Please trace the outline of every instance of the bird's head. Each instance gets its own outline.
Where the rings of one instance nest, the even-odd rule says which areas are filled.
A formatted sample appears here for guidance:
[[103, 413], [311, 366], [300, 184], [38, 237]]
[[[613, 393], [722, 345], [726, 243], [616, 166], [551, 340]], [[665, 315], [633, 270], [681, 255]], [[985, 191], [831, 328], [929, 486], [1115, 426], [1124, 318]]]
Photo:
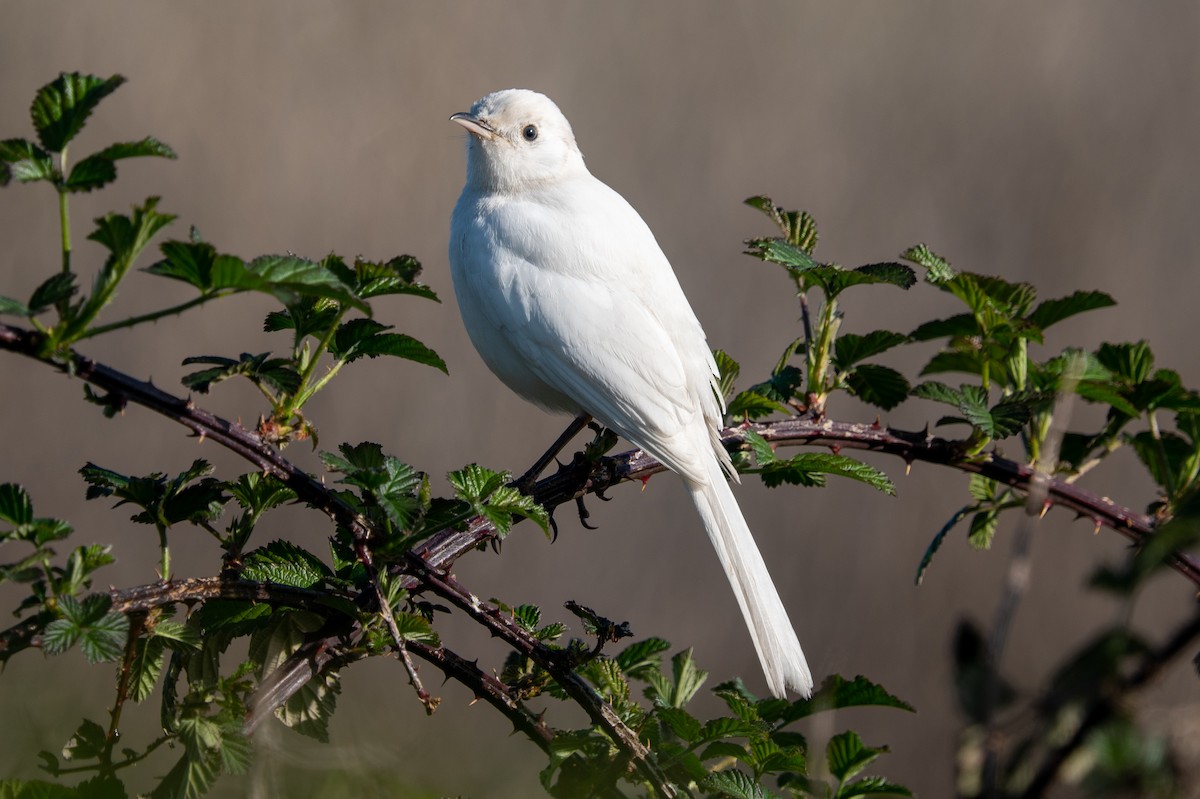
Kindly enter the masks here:
[[470, 112], [456, 113], [449, 118], [468, 130], [468, 183], [493, 190], [516, 191], [550, 183], [586, 170], [569, 123], [554, 103], [546, 95], [523, 89], [508, 89], [489, 94], [476, 102]]

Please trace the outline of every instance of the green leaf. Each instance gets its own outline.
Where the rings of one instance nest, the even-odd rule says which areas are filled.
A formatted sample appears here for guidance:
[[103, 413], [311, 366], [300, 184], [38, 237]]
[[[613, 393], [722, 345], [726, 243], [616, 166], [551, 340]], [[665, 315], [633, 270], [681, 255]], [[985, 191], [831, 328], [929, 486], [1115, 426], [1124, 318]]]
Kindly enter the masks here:
[[427, 286], [416, 281], [422, 270], [419, 260], [409, 255], [398, 256], [383, 263], [356, 258], [352, 269], [346, 266], [343, 260], [335, 255], [330, 255], [322, 262], [347, 285], [352, 287], [357, 296], [364, 299], [380, 296], [400, 294], [414, 295], [440, 302], [435, 292]]
[[981, 375], [983, 370], [982, 365], [986, 360], [985, 356], [980, 352], [969, 350], [950, 350], [936, 353], [921, 370], [920, 375], [948, 373], [962, 373], [976, 375]]
[[391, 523], [402, 530], [409, 529], [423, 506], [418, 493], [423, 484], [423, 475], [398, 459], [384, 454], [380, 445], [370, 442], [364, 442], [353, 446], [344, 443], [339, 446], [340, 456], [323, 451], [320, 456], [328, 468], [345, 474], [339, 482], [357, 487], [362, 490], [364, 497], [384, 511]]
[[250, 472], [242, 475], [234, 482], [227, 485], [226, 489], [239, 505], [256, 515], [296, 499], [296, 492], [273, 475], [256, 472]]
[[658, 671], [661, 667], [661, 661], [660, 654], [670, 648], [670, 643], [660, 638], [648, 638], [631, 644], [614, 658], [626, 675], [634, 679], [643, 679], [643, 675], [650, 671]]
[[0, 484], [0, 520], [17, 527], [31, 523], [33, 519], [33, 509], [31, 499], [24, 488], [14, 483]]
[[908, 341], [909, 337], [903, 334], [884, 330], [877, 330], [864, 335], [846, 333], [839, 336], [834, 343], [833, 365], [839, 372], [853, 365]]
[[682, 708], [688, 704], [707, 678], [707, 672], [697, 668], [690, 648], [677, 653], [672, 659], [672, 673], [670, 679], [655, 672], [645, 674], [649, 684], [646, 694], [657, 706]]
[[786, 267], [794, 274], [800, 274], [821, 266], [809, 253], [800, 247], [778, 238], [761, 238], [748, 240], [744, 243], [750, 248], [744, 252], [765, 261], [779, 264]]
[[370, 319], [360, 318], [345, 323], [339, 326], [328, 350], [336, 358], [350, 363], [363, 357], [374, 358], [381, 355], [391, 355], [435, 367], [448, 374], [445, 362], [433, 351], [417, 340], [407, 335], [381, 332], [392, 328]]
[[963, 392], [938, 381], [926, 381], [913, 388], [912, 392], [913, 396], [959, 407], [963, 400]]
[[953, 278], [956, 274], [948, 261], [930, 250], [925, 244], [918, 244], [908, 249], [900, 256], [904, 259], [913, 262], [926, 269], [926, 279], [930, 284], [937, 285], [944, 283]]
[[825, 710], [866, 706], [890, 707], [915, 712], [912, 706], [891, 694], [881, 686], [860, 675], [851, 680], [847, 680], [839, 675], [829, 675], [811, 698], [794, 701], [783, 713], [780, 722], [780, 726], [787, 724]]
[[886, 262], [863, 265], [850, 270], [842, 270], [835, 281], [829, 283], [830, 296], [835, 296], [849, 286], [861, 284], [889, 284], [905, 289], [911, 288], [916, 282], [915, 272], [908, 266], [894, 262]]
[[1077, 291], [1065, 297], [1043, 301], [1032, 311], [1027, 320], [1043, 330], [1067, 318], [1080, 313], [1117, 305], [1114, 299], [1106, 293], [1098, 291]]
[[176, 155], [168, 146], [151, 137], [147, 137], [139, 141], [114, 144], [79, 161], [72, 169], [64, 184], [68, 190], [74, 192], [89, 191], [99, 188], [115, 179], [117, 174], [115, 162], [125, 158], [152, 156], [176, 159]]
[[873, 748], [865, 746], [855, 732], [848, 731], [832, 737], [827, 746], [827, 760], [830, 771], [839, 781], [844, 781], [855, 776], [882, 754], [888, 751], [887, 747]]
[[745, 204], [762, 211], [766, 215], [778, 226], [788, 242], [810, 254], [814, 251], [819, 240], [814, 219], [807, 212], [785, 211], [782, 207], [776, 206], [769, 196], [755, 196], [744, 200]]
[[76, 73], [63, 73], [56, 79], [39, 90], [31, 108], [32, 121], [42, 146], [53, 152], [61, 152], [85, 125], [88, 117], [99, 102], [114, 91], [125, 82], [125, 78], [118, 74], [106, 79]]
[[329, 722], [336, 708], [337, 697], [341, 689], [340, 676], [337, 672], [324, 672], [306, 683], [303, 688], [289, 699], [276, 715], [285, 725], [302, 734], [324, 743], [329, 741]]
[[184, 358], [182, 365], [203, 364], [215, 364], [210, 368], [190, 373], [181, 378], [181, 383], [190, 389], [202, 393], [208, 393], [214, 384], [236, 376], [246, 377], [255, 384], [268, 386], [276, 393], [291, 394], [299, 389], [301, 380], [299, 373], [288, 358], [270, 358], [270, 352], [253, 355], [243, 352], [237, 360], [220, 356], [195, 356]]
[[1118, 379], [1131, 384], [1141, 383], [1149, 377], [1155, 361], [1149, 346], [1144, 340], [1134, 343], [1125, 343], [1117, 344], [1105, 343], [1096, 351], [1096, 357], [1102, 366], [1106, 368]]
[[968, 312], [943, 319], [923, 323], [909, 334], [912, 341], [927, 341], [937, 339], [975, 336], [979, 334], [979, 326], [974, 316]]
[[711, 773], [704, 782], [704, 790], [711, 792], [720, 797], [730, 797], [734, 799], [772, 799], [778, 796], [763, 788], [749, 776], [735, 769], [729, 769], [723, 771]]
[[906, 378], [898, 371], [886, 366], [874, 364], [857, 364], [844, 377], [847, 388], [854, 395], [863, 401], [886, 410], [894, 409], [909, 396], [910, 386]]
[[92, 294], [73, 309], [60, 336], [61, 343], [69, 343], [77, 339], [99, 313], [112, 299], [118, 285], [141, 252], [157, 232], [175, 219], [174, 215], [159, 213], [156, 209], [159, 198], [151, 196], [140, 206], [135, 206], [130, 216], [111, 213], [95, 220], [96, 228], [87, 238], [99, 243], [109, 251], [109, 255], [93, 281]]
[[28, 307], [22, 303], [14, 299], [8, 297], [0, 296], [0, 315], [9, 315], [27, 317], [33, 316], [33, 311]]
[[738, 394], [727, 404], [726, 415], [731, 418], [744, 417], [750, 419], [757, 419], [776, 413], [789, 413], [788, 407], [780, 402], [769, 398], [751, 389], [747, 389]]
[[130, 664], [130, 696], [136, 702], [144, 701], [152, 692], [161, 674], [164, 661], [165, 646], [163, 641], [155, 638], [142, 638], [137, 641], [134, 657]]
[[93, 594], [80, 601], [70, 596], [59, 596], [59, 609], [63, 616], [47, 625], [43, 638], [43, 650], [49, 654], [60, 654], [78, 643], [86, 659], [91, 663], [117, 660], [123, 653], [129, 628], [128, 618], [122, 614], [109, 611], [111, 600], [107, 595]]
[[57, 272], [38, 286], [31, 295], [28, 305], [29, 315], [36, 315], [66, 301], [77, 292], [76, 275], [70, 272]]
[[54, 182], [58, 177], [51, 155], [36, 145], [24, 139], [15, 138], [0, 141], [0, 186], [6, 186], [14, 177], [20, 182], [33, 182], [43, 180]]
[[740, 366], [738, 362], [722, 350], [718, 349], [713, 352], [718, 371], [718, 393], [723, 400], [727, 400], [732, 395], [734, 383], [740, 372]]
[[684, 709], [676, 707], [659, 707], [655, 712], [659, 719], [678, 737], [689, 744], [694, 744], [702, 739], [701, 723]]
[[235, 288], [265, 292], [273, 295], [285, 305], [293, 304], [304, 296], [325, 297], [356, 308], [370, 315], [370, 307], [362, 300], [353, 294], [336, 273], [323, 264], [291, 255], [268, 255], [256, 258], [247, 265], [243, 274], [222, 275]]
[[313, 588], [323, 585], [334, 573], [316, 556], [290, 541], [276, 540], [263, 547], [248, 553], [243, 557], [242, 577], [249, 580], [274, 583], [302, 588]]
[[867, 777], [843, 785], [836, 795], [836, 799], [855, 799], [856, 797], [885, 795], [892, 796], [913, 796], [912, 792], [907, 788], [901, 785], [892, 783], [881, 777]]
[[956, 511], [937, 533], [927, 547], [918, 566], [914, 582], [918, 585], [922, 583], [924, 575], [931, 563], [934, 556], [951, 530], [968, 515], [977, 509], [979, 505], [968, 505]]
[[828, 453], [803, 453], [786, 460], [776, 460], [765, 465], [745, 471], [760, 474], [765, 485], [769, 487], [776, 487], [784, 483], [813, 487], [824, 486], [824, 474], [846, 477], [865, 483], [888, 495], [895, 495], [895, 486], [884, 472], [847, 456]]
[[91, 760], [100, 757], [107, 747], [107, 736], [103, 726], [93, 721], [85, 718], [77, 728], [64, 747], [62, 754], [64, 758], [69, 761]]
[[988, 509], [976, 513], [971, 522], [968, 537], [968, 542], [973, 549], [980, 550], [989, 549], [998, 526], [999, 512], [995, 509]]
[[476, 464], [470, 464], [462, 469], [450, 472], [448, 479], [457, 496], [471, 505], [475, 512], [489, 519], [500, 536], [506, 535], [512, 525], [514, 515], [531, 519], [548, 533], [549, 527], [549, 517], [547, 511], [533, 499], [505, 485], [509, 478], [508, 473], [492, 471]]

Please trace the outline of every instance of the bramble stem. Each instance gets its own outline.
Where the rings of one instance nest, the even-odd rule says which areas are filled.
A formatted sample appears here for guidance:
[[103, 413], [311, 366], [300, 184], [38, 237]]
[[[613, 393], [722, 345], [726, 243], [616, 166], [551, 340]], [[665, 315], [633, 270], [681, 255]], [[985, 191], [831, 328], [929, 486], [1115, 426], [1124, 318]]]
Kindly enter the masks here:
[[203, 294], [193, 299], [168, 308], [128, 318], [120, 321], [94, 327], [88, 329], [78, 336], [75, 340], [82, 340], [120, 329], [130, 328], [143, 323], [150, 322], [169, 316], [179, 314], [191, 308], [220, 297], [228, 296], [230, 292], [214, 292], [216, 293]]

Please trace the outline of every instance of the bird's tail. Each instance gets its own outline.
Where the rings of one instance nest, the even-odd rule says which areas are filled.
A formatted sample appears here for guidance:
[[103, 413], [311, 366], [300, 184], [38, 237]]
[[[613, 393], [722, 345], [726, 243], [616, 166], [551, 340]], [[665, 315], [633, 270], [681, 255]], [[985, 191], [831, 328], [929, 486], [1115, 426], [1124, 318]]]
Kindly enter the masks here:
[[792, 625], [738, 504], [716, 458], [711, 458], [707, 482], [700, 484], [687, 481], [694, 502], [735, 594], [749, 630], [771, 692], [775, 697], [784, 697], [788, 688], [806, 697], [811, 695], [813, 683], [809, 668]]

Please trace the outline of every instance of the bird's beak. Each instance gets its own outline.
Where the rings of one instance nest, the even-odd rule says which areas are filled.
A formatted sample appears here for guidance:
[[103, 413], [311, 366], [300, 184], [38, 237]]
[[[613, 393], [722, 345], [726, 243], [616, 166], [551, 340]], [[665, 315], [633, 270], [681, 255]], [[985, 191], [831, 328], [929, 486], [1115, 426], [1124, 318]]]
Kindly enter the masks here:
[[470, 133], [482, 139], [495, 139], [497, 134], [495, 129], [482, 120], [467, 112], [459, 112], [450, 116], [449, 120], [457, 123], [461, 125]]

